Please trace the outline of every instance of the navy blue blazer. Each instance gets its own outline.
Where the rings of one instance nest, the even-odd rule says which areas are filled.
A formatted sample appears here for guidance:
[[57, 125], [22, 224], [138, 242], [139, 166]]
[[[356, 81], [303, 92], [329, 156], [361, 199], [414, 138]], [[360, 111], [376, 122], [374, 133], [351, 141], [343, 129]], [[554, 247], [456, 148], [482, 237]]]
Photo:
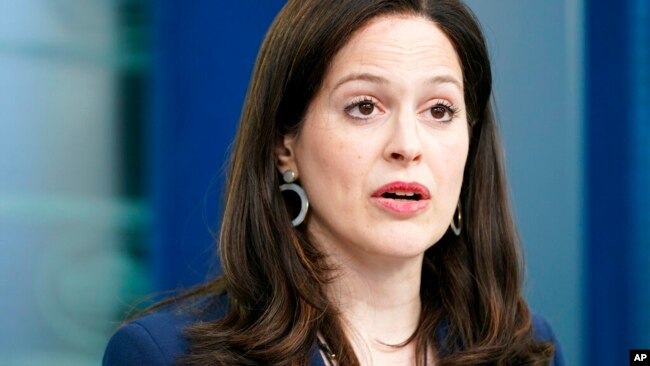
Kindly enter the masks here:
[[[146, 315], [119, 328], [109, 341], [103, 359], [103, 366], [141, 366], [176, 365], [175, 360], [189, 351], [189, 344], [183, 333], [184, 328], [195, 322], [208, 319], [200, 319], [186, 312], [184, 313], [173, 310], [165, 310]], [[556, 366], [564, 366], [564, 362], [560, 348], [552, 330], [546, 321], [539, 316], [533, 315], [533, 327], [535, 339], [551, 342], [555, 344], [555, 355], [551, 365]], [[326, 366], [315, 343], [310, 352], [310, 366]], [[218, 311], [209, 318], [218, 318], [225, 315], [226, 307], [220, 306]]]

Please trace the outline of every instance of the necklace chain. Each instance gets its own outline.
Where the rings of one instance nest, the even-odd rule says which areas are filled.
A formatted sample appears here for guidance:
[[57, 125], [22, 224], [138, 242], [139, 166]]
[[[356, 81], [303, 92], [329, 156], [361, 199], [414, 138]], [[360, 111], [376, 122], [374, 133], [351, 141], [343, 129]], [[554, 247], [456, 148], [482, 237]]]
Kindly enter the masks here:
[[[317, 343], [320, 350], [322, 351], [325, 356], [327, 363], [327, 365], [331, 366], [335, 366], [336, 358], [336, 354], [332, 352], [332, 351], [325, 341], [321, 340], [321, 338], [317, 336]], [[425, 351], [424, 360], [424, 365], [428, 365], [428, 351]]]

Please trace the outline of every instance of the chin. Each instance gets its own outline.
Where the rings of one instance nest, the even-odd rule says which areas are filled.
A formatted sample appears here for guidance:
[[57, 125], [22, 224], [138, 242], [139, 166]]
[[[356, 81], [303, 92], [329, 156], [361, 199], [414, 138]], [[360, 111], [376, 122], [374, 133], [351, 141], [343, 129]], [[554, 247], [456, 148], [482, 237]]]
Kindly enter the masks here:
[[435, 235], [431, 233], [419, 233], [411, 231], [403, 235], [395, 235], [404, 232], [393, 232], [382, 234], [374, 238], [375, 245], [373, 245], [375, 253], [390, 257], [407, 259], [417, 257], [421, 255], [439, 240], [442, 235]]

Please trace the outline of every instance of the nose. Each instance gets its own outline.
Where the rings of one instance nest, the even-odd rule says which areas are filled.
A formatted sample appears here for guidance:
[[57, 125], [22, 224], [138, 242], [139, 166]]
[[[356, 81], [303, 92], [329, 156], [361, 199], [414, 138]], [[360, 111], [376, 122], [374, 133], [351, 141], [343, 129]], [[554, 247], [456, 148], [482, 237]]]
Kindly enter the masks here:
[[422, 158], [422, 148], [421, 137], [418, 128], [418, 124], [415, 116], [409, 117], [402, 116], [394, 119], [391, 123], [393, 127], [384, 152], [385, 159], [391, 162], [395, 162], [406, 165], [419, 162]]

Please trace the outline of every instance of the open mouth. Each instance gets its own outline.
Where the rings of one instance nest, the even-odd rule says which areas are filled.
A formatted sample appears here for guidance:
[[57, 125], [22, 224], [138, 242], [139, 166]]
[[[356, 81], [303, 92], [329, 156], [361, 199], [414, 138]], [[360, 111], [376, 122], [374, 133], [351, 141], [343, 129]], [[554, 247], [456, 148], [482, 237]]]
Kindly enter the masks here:
[[419, 201], [422, 197], [422, 195], [418, 193], [412, 192], [385, 192], [381, 194], [381, 197], [389, 199], [400, 200], [415, 201]]
[[384, 185], [375, 191], [372, 196], [373, 202], [387, 211], [395, 213], [401, 216], [406, 215], [414, 215], [425, 210], [429, 206], [431, 196], [427, 187], [417, 182], [404, 182], [396, 181]]
[[416, 182], [401, 182], [397, 181], [386, 184], [375, 191], [372, 196], [379, 198], [379, 197], [394, 200], [402, 200], [413, 201], [428, 200], [430, 196], [429, 190], [423, 185]]

